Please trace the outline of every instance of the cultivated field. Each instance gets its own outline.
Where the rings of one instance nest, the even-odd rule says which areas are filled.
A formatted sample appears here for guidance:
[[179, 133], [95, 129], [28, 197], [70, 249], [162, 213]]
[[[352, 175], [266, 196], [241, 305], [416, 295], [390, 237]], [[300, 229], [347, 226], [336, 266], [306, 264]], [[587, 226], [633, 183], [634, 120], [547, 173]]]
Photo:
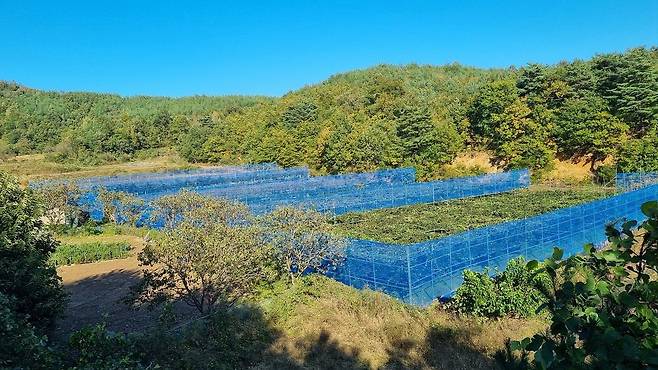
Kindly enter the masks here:
[[584, 203], [614, 194], [614, 189], [596, 186], [553, 187], [539, 184], [528, 189], [480, 197], [453, 200], [432, 204], [422, 204], [391, 209], [384, 209], [367, 212], [346, 214], [337, 218], [336, 227], [340, 233], [352, 237], [392, 243], [413, 243], [437, 238], [476, 228], [532, 216], [562, 208]]

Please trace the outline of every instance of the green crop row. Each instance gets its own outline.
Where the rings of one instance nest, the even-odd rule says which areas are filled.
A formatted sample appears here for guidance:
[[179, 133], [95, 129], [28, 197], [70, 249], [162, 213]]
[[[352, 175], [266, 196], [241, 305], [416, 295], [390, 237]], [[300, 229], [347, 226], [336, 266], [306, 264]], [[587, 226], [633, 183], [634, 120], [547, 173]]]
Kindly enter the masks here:
[[382, 209], [369, 212], [347, 214], [337, 218], [336, 223], [337, 232], [347, 236], [391, 243], [413, 243], [442, 237], [471, 229], [532, 216], [561, 208], [567, 207], [602, 198], [612, 194], [613, 189], [593, 186], [561, 188], [537, 187], [529, 189], [488, 196], [455, 200], [432, 204], [425, 204], [389, 209]]
[[51, 264], [57, 266], [75, 264], [81, 264], [113, 259], [119, 259], [128, 257], [132, 248], [129, 243], [123, 242], [110, 243], [92, 242], [94, 243], [76, 244], [64, 244], [57, 247], [56, 251], [51, 255], [50, 260]]

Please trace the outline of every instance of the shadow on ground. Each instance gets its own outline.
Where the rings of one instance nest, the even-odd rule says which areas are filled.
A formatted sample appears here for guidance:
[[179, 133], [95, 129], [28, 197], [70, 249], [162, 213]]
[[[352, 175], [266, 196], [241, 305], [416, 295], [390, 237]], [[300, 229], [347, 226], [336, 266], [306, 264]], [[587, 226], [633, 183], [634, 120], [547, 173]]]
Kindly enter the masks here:
[[[152, 327], [156, 324], [161, 313], [161, 309], [150, 310], [146, 309], [136, 310], [122, 301], [130, 293], [130, 287], [138, 283], [141, 278], [141, 271], [137, 270], [116, 269], [108, 272], [90, 276], [64, 285], [64, 289], [69, 295], [69, 300], [63, 318], [58, 321], [55, 331], [57, 338], [66, 338], [69, 334], [86, 326], [104, 322], [108, 330], [127, 333], [138, 332]], [[183, 303], [175, 303], [174, 311], [181, 320], [196, 315], [195, 311]]]
[[489, 369], [496, 368], [495, 362], [470, 345], [468, 339], [476, 334], [472, 329], [461, 329], [457, 330], [448, 328], [431, 327], [428, 331], [423, 342], [411, 340], [400, 340], [393, 343], [387, 352], [389, 359], [383, 368], [392, 370], [403, 369]]
[[[60, 320], [56, 332], [59, 339], [67, 340], [69, 334], [86, 326], [104, 322], [110, 332], [139, 333], [131, 350], [138, 349], [140, 360], [147, 364], [156, 363], [163, 368], [196, 368], [201, 369], [224, 368], [279, 369], [331, 369], [350, 370], [375, 368], [361, 358], [361, 349], [345, 347], [326, 330], [321, 330], [316, 334], [300, 338], [288, 338], [263, 313], [258, 307], [244, 306], [200, 320], [194, 320], [199, 316], [194, 309], [180, 302], [173, 305], [176, 320], [167, 323], [167, 328], [160, 323], [161, 310], [133, 309], [122, 301], [141, 278], [141, 272], [120, 269], [92, 276], [64, 285], [70, 296], [65, 318]], [[424, 340], [408, 339], [395, 340], [388, 344], [387, 355], [388, 359], [381, 369], [490, 369], [496, 367], [495, 361], [470, 345], [474, 329], [451, 329], [432, 326], [425, 335]]]

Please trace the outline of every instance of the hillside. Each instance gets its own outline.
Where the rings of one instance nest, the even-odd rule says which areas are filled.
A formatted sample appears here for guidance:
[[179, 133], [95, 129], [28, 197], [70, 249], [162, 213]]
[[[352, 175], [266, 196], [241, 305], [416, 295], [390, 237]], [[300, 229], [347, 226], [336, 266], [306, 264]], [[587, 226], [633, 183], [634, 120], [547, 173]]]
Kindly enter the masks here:
[[122, 161], [150, 157], [171, 146], [189, 162], [233, 163], [273, 161], [286, 166], [306, 164], [319, 174], [411, 165], [417, 167], [422, 178], [441, 177], [477, 171], [475, 167], [456, 169], [447, 167], [459, 154], [475, 149], [488, 151], [497, 166], [509, 168], [529, 166], [540, 172], [551, 167], [554, 157], [586, 159], [594, 170], [607, 158], [613, 157], [621, 170], [658, 170], [658, 48], [635, 48], [621, 54], [603, 54], [586, 61], [565, 62], [549, 66], [532, 64], [520, 68], [498, 69], [476, 69], [455, 64], [437, 67], [416, 65], [397, 66], [383, 65], [336, 75], [321, 83], [303, 88], [279, 98], [251, 97], [193, 97], [176, 99], [155, 97], [123, 97], [108, 94], [44, 92], [9, 83], [0, 83], [0, 158], [22, 154], [41, 153], [58, 162], [92, 165], [110, 161]]

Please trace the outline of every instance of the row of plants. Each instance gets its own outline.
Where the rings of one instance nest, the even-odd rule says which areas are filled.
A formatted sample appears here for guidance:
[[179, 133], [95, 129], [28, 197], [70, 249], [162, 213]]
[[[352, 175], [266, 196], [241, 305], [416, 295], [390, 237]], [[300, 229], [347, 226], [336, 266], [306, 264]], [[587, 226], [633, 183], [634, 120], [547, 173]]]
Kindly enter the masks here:
[[97, 262], [106, 260], [126, 258], [130, 256], [132, 248], [130, 244], [125, 242], [106, 243], [102, 242], [92, 242], [80, 244], [63, 244], [58, 246], [54, 252], [50, 255], [49, 262], [56, 266]]
[[392, 243], [413, 243], [437, 238], [476, 228], [512, 220], [524, 218], [566, 207], [577, 205], [612, 195], [614, 189], [596, 186], [578, 186], [562, 188], [540, 187], [481, 197], [454, 200], [433, 204], [416, 205], [391, 209], [384, 209], [361, 213], [346, 214], [337, 218], [336, 225], [338, 232], [353, 237]]

